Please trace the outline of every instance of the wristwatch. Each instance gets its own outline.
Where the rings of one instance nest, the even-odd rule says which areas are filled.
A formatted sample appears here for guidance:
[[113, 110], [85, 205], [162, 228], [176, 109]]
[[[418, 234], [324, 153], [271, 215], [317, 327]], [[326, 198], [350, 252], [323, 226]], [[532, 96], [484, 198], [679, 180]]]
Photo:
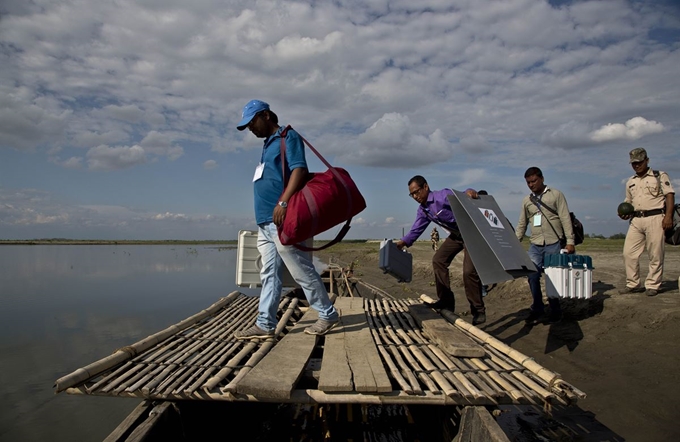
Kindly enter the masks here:
[[288, 203], [284, 201], [279, 201], [278, 204], [280, 206], [283, 208], [287, 208], [288, 207]]

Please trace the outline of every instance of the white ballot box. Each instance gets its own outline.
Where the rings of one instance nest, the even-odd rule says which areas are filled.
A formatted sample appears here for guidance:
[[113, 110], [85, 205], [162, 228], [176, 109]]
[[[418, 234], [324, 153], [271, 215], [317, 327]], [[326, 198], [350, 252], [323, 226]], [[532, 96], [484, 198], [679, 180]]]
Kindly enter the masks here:
[[380, 242], [379, 263], [380, 269], [396, 278], [400, 282], [410, 282], [412, 278], [412, 255], [404, 250], [400, 250], [392, 240], [386, 239]]
[[[240, 230], [238, 236], [236, 272], [236, 282], [237, 286], [242, 287], [256, 288], [261, 286], [260, 271], [262, 267], [262, 261], [261, 256], [257, 248], [257, 239], [258, 235], [257, 231]], [[290, 274], [287, 268], [284, 265], [283, 272], [283, 287], [299, 287]], [[313, 239], [304, 242], [311, 247]]]
[[546, 255], [544, 259], [546, 295], [550, 298], [557, 298], [588, 299], [592, 297], [592, 260], [590, 256], [582, 255], [554, 254], [552, 255]]

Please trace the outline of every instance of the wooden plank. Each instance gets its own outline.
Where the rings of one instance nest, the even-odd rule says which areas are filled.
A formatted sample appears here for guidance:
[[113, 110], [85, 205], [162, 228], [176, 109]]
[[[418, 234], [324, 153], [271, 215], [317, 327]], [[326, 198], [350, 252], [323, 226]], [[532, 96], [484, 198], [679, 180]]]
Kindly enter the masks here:
[[460, 428], [458, 434], [453, 440], [453, 442], [474, 442], [478, 441], [501, 442], [510, 442], [510, 441], [499, 425], [486, 408], [478, 406], [469, 406], [464, 408], [461, 414]]
[[136, 427], [125, 441], [128, 442], [143, 442], [153, 440], [167, 440], [172, 435], [176, 435], [181, 429], [179, 422], [179, 416], [176, 411], [172, 402], [165, 401], [154, 407], [149, 414], [149, 417]]
[[109, 435], [105, 438], [103, 442], [118, 442], [125, 441], [131, 432], [143, 421], [147, 418], [149, 413], [154, 407], [151, 401], [145, 400], [138, 405]]
[[304, 329], [314, 323], [318, 318], [317, 310], [309, 309], [296, 325], [274, 347], [237, 385], [237, 393], [244, 394], [249, 394], [261, 399], [289, 399], [292, 391], [301, 376], [309, 358], [316, 344], [316, 336], [304, 333]]
[[362, 298], [337, 298], [335, 307], [339, 306], [342, 313], [341, 319], [343, 327], [344, 343], [346, 355], [352, 374], [355, 391], [365, 393], [380, 393], [392, 391], [392, 386], [367, 323]]
[[421, 304], [408, 305], [409, 312], [426, 334], [444, 350], [452, 356], [463, 357], [481, 357], [485, 356], [485, 350], [478, 344], [460, 330], [453, 326], [428, 306]]
[[325, 392], [349, 392], [354, 391], [354, 385], [351, 370], [347, 356], [345, 345], [345, 328], [343, 319], [343, 315], [351, 309], [351, 302], [352, 298], [338, 298], [335, 303], [335, 307], [340, 312], [341, 316], [340, 324], [330, 333], [325, 336], [325, 341], [319, 380], [318, 389]]

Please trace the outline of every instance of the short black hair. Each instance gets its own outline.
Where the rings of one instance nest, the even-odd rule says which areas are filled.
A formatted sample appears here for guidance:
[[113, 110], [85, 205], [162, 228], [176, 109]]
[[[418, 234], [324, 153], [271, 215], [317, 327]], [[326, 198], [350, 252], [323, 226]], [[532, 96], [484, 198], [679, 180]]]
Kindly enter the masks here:
[[476, 193], [478, 193], [478, 195], [488, 195], [488, 192], [485, 190], [480, 190]]
[[536, 175], [540, 178], [544, 177], [543, 176], [541, 169], [537, 167], [531, 167], [526, 170], [526, 171], [524, 175], [525, 178]]
[[426, 179], [423, 176], [417, 175], [413, 177], [408, 181], [408, 186], [415, 182], [419, 187], [423, 187], [427, 183]]
[[269, 120], [274, 124], [278, 124], [278, 116], [272, 111], [268, 109], [266, 109], [261, 112], [263, 113], [267, 113], [269, 116]]

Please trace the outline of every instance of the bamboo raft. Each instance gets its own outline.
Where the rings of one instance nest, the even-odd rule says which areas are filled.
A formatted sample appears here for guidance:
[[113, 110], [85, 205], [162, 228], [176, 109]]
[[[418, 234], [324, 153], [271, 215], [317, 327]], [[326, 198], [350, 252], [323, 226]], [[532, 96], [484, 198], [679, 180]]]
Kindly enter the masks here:
[[305, 334], [302, 330], [317, 319], [316, 311], [306, 307], [306, 301], [295, 296], [282, 296], [275, 337], [264, 340], [239, 341], [234, 339], [234, 332], [254, 325], [258, 309], [258, 299], [235, 291], [204, 310], [174, 325], [61, 378], [55, 382], [56, 393], [140, 398], [169, 401], [181, 400], [315, 404], [370, 404], [475, 405], [530, 404], [544, 406], [573, 404], [585, 394], [533, 360], [448, 311], [436, 312], [415, 299], [398, 300], [380, 296], [373, 299], [355, 296], [345, 273], [330, 268], [330, 293], [345, 292], [345, 296], [332, 296], [341, 316], [341, 323], [327, 335], [320, 337]]

